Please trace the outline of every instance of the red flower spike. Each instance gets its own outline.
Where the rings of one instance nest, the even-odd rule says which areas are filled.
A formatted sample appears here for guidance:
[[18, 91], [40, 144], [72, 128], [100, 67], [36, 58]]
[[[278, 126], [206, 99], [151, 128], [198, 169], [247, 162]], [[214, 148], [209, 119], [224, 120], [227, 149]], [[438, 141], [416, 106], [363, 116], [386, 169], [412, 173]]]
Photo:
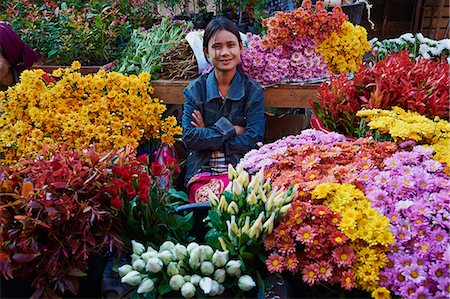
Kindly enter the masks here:
[[152, 174], [152, 175], [157, 177], [161, 175], [164, 169], [162, 165], [160, 163], [156, 162], [152, 162], [150, 166], [150, 170]]

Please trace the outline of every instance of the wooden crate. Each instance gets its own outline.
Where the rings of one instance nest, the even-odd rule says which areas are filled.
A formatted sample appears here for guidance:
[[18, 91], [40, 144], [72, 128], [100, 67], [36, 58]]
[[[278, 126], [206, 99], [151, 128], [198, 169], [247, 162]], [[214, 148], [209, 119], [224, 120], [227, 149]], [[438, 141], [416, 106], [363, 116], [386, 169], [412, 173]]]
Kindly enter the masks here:
[[423, 12], [420, 31], [426, 36], [430, 38], [438, 40], [442, 39], [449, 38], [450, 14], [450, 0], [425, 0], [423, 4]]

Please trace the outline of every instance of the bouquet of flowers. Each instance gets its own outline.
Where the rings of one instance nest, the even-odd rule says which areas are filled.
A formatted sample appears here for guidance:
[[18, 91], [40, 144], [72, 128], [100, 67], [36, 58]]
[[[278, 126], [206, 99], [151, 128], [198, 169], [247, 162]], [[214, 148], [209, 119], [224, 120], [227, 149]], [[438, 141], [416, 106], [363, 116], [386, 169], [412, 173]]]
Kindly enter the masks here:
[[124, 246], [120, 236], [123, 224], [118, 215], [116, 201], [105, 196], [102, 186], [111, 184], [114, 180], [113, 168], [117, 157], [131, 161], [135, 159], [131, 151], [114, 152], [101, 158], [93, 147], [82, 151], [76, 151], [64, 145], [60, 145], [53, 148], [45, 146], [38, 153], [37, 158], [29, 157], [14, 165], [0, 167], [0, 274], [7, 279], [17, 278], [30, 282], [32, 287], [36, 289], [34, 296], [56, 297], [68, 291], [77, 294], [79, 287], [78, 277], [87, 276], [88, 258], [97, 255], [102, 255], [106, 251], [116, 249], [120, 251]]
[[406, 110], [414, 111], [429, 118], [439, 117], [447, 118], [449, 114], [450, 96], [448, 85], [450, 73], [449, 64], [444, 60], [434, 61], [420, 58], [416, 61], [408, 56], [407, 52], [396, 53], [375, 64], [372, 68], [365, 68], [355, 73], [354, 78], [350, 79], [346, 76], [342, 75], [336, 78], [331, 78], [329, 84], [323, 82], [318, 90], [317, 98], [310, 100], [314, 113], [327, 128], [350, 136], [357, 137], [365, 133], [359, 130], [360, 120], [356, 113], [363, 108], [370, 109], [376, 108], [383, 109], [389, 109], [395, 105]]
[[241, 261], [229, 259], [229, 251], [214, 250], [208, 245], [202, 245], [192, 242], [186, 246], [168, 241], [164, 242], [157, 251], [149, 245], [146, 250], [145, 245], [132, 240], [133, 253], [131, 257], [131, 264], [127, 264], [117, 268], [122, 282], [137, 287], [136, 294], [142, 294], [147, 298], [154, 298], [172, 292], [180, 292], [184, 298], [191, 298], [195, 296], [215, 296], [223, 294], [227, 286], [235, 284], [243, 291], [250, 291], [256, 284], [249, 275], [241, 275]]
[[327, 77], [329, 72], [334, 73], [348, 73], [356, 71], [360, 68], [363, 54], [370, 49], [365, 30], [361, 27], [352, 25], [340, 7], [334, 7], [330, 13], [326, 11], [324, 1], [317, 1], [313, 8], [310, 0], [304, 0], [301, 7], [291, 12], [277, 12], [273, 17], [263, 20], [263, 25], [267, 27], [267, 34], [263, 37], [249, 35], [249, 40], [242, 54], [242, 61], [243, 69], [257, 81], [263, 84], [277, 83], [282, 80], [293, 81], [302, 81]]
[[[448, 263], [446, 259], [449, 227], [445, 220], [449, 218], [448, 200], [449, 186], [448, 166], [433, 159], [433, 151], [429, 145], [415, 146], [414, 136], [422, 136], [412, 131], [409, 138], [398, 146], [392, 142], [376, 142], [372, 139], [360, 139], [353, 141], [342, 141], [335, 137], [336, 133], [322, 133], [312, 130], [287, 139], [290, 143], [282, 140], [273, 145], [265, 145], [260, 151], [249, 153], [247, 158], [256, 158], [267, 161], [265, 174], [275, 187], [295, 185], [301, 190], [291, 204], [290, 212], [264, 241], [265, 248], [272, 251], [266, 263], [269, 270], [273, 272], [290, 271], [294, 273], [300, 272], [303, 281], [309, 284], [325, 281], [332, 284], [338, 284], [345, 289], [356, 288], [373, 291], [371, 296], [378, 297], [389, 295], [389, 291], [406, 298], [427, 297], [446, 297], [448, 293]], [[415, 122], [421, 120], [418, 114], [407, 113], [403, 116], [394, 107], [398, 114], [390, 118], [390, 111], [360, 111], [375, 119], [380, 114], [379, 120], [375, 125], [390, 124], [394, 126], [405, 117], [416, 118], [410, 123], [405, 123], [392, 132], [394, 137], [409, 131]], [[446, 142], [447, 121], [429, 120], [429, 124], [419, 121], [418, 127], [423, 127], [423, 142]], [[318, 133], [316, 139], [310, 136]], [[436, 135], [427, 132], [435, 131]]]
[[0, 150], [4, 161], [10, 161], [39, 150], [45, 144], [63, 142], [76, 149], [82, 149], [94, 143], [97, 151], [104, 152], [130, 145], [137, 146], [142, 142], [153, 139], [172, 144], [176, 135], [181, 134], [181, 127], [177, 126], [176, 118], [172, 116], [164, 118], [160, 115], [166, 110], [166, 106], [150, 96], [154, 89], [149, 84], [150, 77], [148, 73], [142, 73], [138, 76], [133, 75], [129, 76], [113, 72], [107, 74], [102, 70], [95, 74], [83, 76], [78, 71], [80, 63], [75, 61], [70, 69], [56, 69], [51, 75], [39, 70], [26, 71], [22, 74], [20, 82], [6, 92], [0, 92], [0, 110], [2, 114], [0, 120]]
[[[176, 214], [176, 208], [188, 200], [172, 189], [167, 190], [161, 185], [159, 181], [161, 173], [157, 173], [153, 167], [148, 167], [148, 159], [146, 155], [142, 155], [135, 159], [135, 149], [129, 146], [123, 149], [127, 154], [116, 159], [114, 167], [111, 169], [113, 177], [111, 183], [103, 186], [100, 194], [105, 200], [109, 200], [112, 206], [118, 210], [118, 215], [123, 221], [122, 238], [127, 244], [131, 240], [137, 240], [141, 242], [149, 240], [152, 246], [158, 246], [167, 240], [176, 240], [185, 241], [189, 239], [189, 233], [192, 228], [192, 212], [184, 216]], [[173, 169], [168, 169], [168, 171], [173, 171]]]
[[385, 160], [383, 167], [379, 169], [375, 168], [361, 172], [367, 196], [372, 202], [375, 209], [390, 219], [391, 229], [394, 234], [396, 242], [390, 246], [390, 250], [387, 254], [388, 262], [387, 266], [381, 270], [379, 283], [403, 298], [443, 298], [448, 297], [450, 284], [448, 252], [450, 207], [449, 209], [450, 179], [448, 173], [444, 173], [444, 165], [433, 159], [432, 150], [421, 146], [415, 146], [411, 151], [399, 152]]
[[367, 123], [368, 127], [381, 133], [390, 136], [397, 142], [411, 142], [421, 144], [434, 150], [434, 159], [447, 164], [446, 172], [450, 174], [450, 154], [448, 149], [450, 148], [450, 124], [447, 120], [442, 120], [438, 118], [430, 119], [415, 112], [406, 111], [398, 107], [393, 107], [392, 110], [380, 110], [376, 109], [366, 110], [362, 110], [357, 113], [358, 116], [363, 118]]
[[372, 51], [377, 59], [378, 60], [384, 60], [388, 55], [405, 50], [408, 50], [411, 58], [417, 59], [421, 57], [428, 59], [434, 58], [447, 57], [447, 62], [450, 63], [450, 40], [448, 39], [439, 40], [439, 41], [430, 39], [425, 37], [420, 33], [414, 34], [410, 33], [406, 33], [397, 38], [391, 39], [387, 39], [379, 41], [378, 38], [374, 38], [368, 42], [371, 44]]

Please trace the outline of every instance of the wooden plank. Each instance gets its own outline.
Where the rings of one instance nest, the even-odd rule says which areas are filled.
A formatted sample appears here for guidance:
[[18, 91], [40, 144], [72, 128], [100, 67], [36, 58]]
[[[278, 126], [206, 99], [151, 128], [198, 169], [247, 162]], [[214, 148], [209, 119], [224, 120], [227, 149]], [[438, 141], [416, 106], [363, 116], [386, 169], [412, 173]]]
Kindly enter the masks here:
[[[282, 84], [277, 86], [265, 88], [264, 90], [265, 98], [265, 107], [284, 108], [310, 108], [308, 101], [309, 99], [315, 98], [319, 84], [292, 85], [290, 84]], [[152, 97], [161, 99], [163, 103], [170, 104], [184, 104], [184, 98], [182, 94], [185, 87], [188, 85], [189, 81], [153, 80], [152, 85], [155, 89]]]

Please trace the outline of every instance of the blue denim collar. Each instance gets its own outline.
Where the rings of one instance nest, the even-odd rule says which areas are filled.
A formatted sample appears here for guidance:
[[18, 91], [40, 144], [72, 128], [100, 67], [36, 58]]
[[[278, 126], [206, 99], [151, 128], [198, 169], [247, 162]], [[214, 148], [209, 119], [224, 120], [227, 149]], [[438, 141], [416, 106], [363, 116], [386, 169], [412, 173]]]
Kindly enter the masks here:
[[[239, 100], [243, 97], [245, 92], [244, 83], [242, 79], [242, 76], [239, 70], [237, 70], [233, 79], [232, 80], [228, 93], [225, 98], [236, 101]], [[207, 96], [206, 98], [207, 102], [215, 98], [221, 98], [219, 93], [216, 79], [214, 69], [208, 76], [206, 82]]]

